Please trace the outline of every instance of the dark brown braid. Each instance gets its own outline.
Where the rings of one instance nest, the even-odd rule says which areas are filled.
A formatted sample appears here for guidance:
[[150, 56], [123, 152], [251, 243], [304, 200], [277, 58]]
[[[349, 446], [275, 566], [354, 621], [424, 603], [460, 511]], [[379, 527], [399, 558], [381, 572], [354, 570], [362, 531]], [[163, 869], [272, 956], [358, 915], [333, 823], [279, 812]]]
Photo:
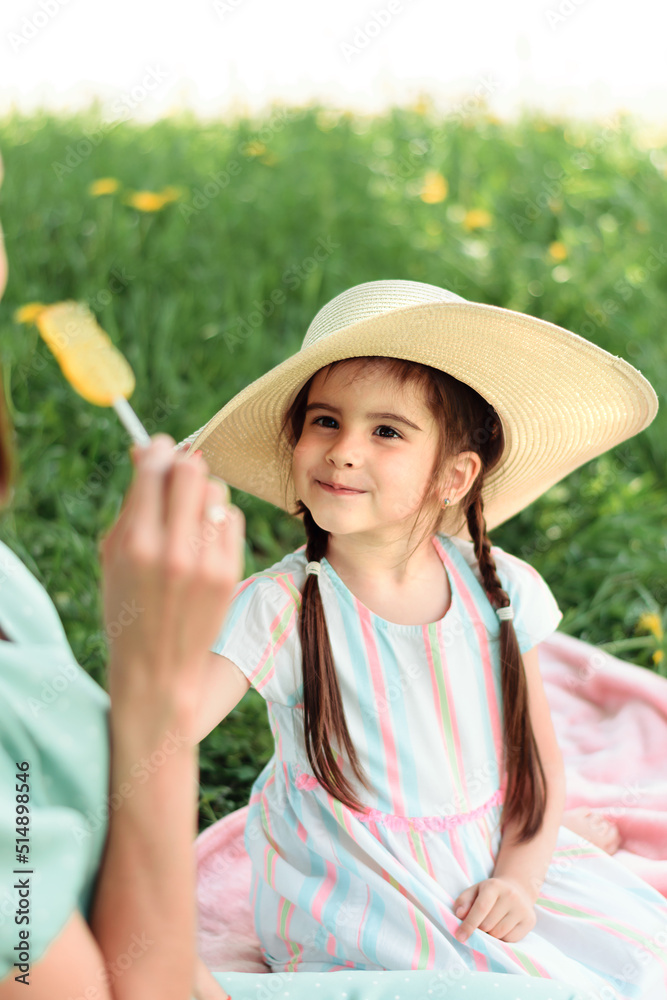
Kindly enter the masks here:
[[[539, 830], [546, 807], [547, 783], [530, 719], [526, 675], [514, 627], [511, 620], [500, 620], [500, 651], [502, 696], [504, 712], [504, 765], [508, 775], [502, 819], [502, 830], [513, 821], [524, 819], [518, 844], [530, 841]], [[470, 501], [466, 511], [468, 528], [474, 547], [485, 591], [495, 609], [508, 606], [510, 600], [497, 575], [496, 565], [490, 551], [491, 545], [486, 530], [481, 493], [481, 481], [479, 478], [469, 492]]]
[[[485, 591], [494, 608], [506, 607], [510, 599], [499, 582], [483, 515], [482, 490], [486, 475], [497, 465], [505, 446], [501, 421], [495, 409], [469, 385], [444, 372], [421, 363], [386, 357], [366, 357], [334, 362], [327, 366], [329, 372], [338, 365], [353, 366], [360, 375], [377, 369], [384, 377], [420, 387], [438, 427], [440, 443], [429, 486], [415, 519], [414, 529], [422, 512], [431, 518], [415, 549], [442, 526], [443, 515], [439, 502], [451, 459], [466, 451], [476, 452], [482, 461], [479, 475], [457, 505], [472, 539]], [[353, 810], [363, 810], [336, 761], [335, 740], [363, 787], [371, 789], [359, 763], [347, 726], [317, 576], [306, 576], [299, 623], [303, 657], [304, 733], [308, 758], [318, 781], [329, 793]], [[500, 621], [500, 652], [504, 721], [504, 748], [503, 775], [507, 771], [506, 797], [502, 817], [502, 831], [510, 821], [523, 822], [516, 842], [526, 843], [540, 830], [546, 805], [546, 781], [529, 716], [527, 686], [523, 662], [512, 620]], [[302, 433], [312, 376], [297, 394], [288, 409], [282, 427], [285, 465], [282, 471], [286, 497], [291, 472], [290, 455]], [[307, 539], [306, 560], [319, 561], [326, 555], [328, 532], [319, 527], [301, 500], [292, 513], [303, 516]], [[462, 527], [449, 524], [452, 534]]]
[[[361, 811], [363, 807], [358, 802], [348, 781], [338, 767], [329, 741], [332, 736], [337, 738], [340, 745], [344, 746], [347, 757], [357, 778], [369, 790], [369, 784], [362, 771], [345, 721], [341, 695], [332, 654], [318, 579], [312, 574], [307, 576], [302, 598], [302, 609], [299, 619], [299, 628], [304, 663], [318, 664], [315, 670], [303, 671], [304, 685], [304, 728], [307, 755], [314, 773], [322, 786], [350, 808]], [[306, 507], [300, 503], [304, 516], [304, 524], [307, 536], [306, 557], [308, 561], [319, 561], [326, 555], [328, 532], [319, 527]]]

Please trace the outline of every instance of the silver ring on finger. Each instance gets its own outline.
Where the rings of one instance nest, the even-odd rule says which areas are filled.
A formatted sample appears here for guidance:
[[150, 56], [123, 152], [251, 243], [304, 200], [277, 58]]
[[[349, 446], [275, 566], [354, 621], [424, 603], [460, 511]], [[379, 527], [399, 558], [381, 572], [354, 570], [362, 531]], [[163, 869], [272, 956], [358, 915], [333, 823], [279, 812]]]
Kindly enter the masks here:
[[223, 505], [217, 504], [213, 504], [206, 507], [206, 517], [212, 524], [220, 524], [228, 520], [228, 512]]

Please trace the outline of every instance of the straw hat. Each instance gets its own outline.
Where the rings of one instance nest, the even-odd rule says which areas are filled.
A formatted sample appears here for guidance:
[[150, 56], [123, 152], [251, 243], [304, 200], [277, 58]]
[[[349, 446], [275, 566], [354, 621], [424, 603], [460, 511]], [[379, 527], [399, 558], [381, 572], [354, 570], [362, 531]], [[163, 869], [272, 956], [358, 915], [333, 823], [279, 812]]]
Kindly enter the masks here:
[[[211, 471], [232, 486], [292, 511], [296, 500], [291, 476], [285, 489], [280, 466], [290, 468], [288, 443], [278, 437], [286, 410], [303, 384], [331, 361], [366, 355], [378, 355], [408, 359], [438, 368], [471, 386], [495, 408], [502, 422], [506, 446], [498, 464], [486, 478], [482, 494], [486, 524], [489, 530], [510, 518], [575, 469], [646, 428], [658, 412], [658, 398], [650, 383], [631, 364], [553, 323], [495, 306], [468, 301], [444, 288], [408, 280], [383, 280], [361, 283], [341, 293], [320, 309], [308, 328], [300, 350], [242, 390], [186, 441], [191, 450], [201, 449]], [[444, 509], [441, 530], [470, 540], [458, 503]]]

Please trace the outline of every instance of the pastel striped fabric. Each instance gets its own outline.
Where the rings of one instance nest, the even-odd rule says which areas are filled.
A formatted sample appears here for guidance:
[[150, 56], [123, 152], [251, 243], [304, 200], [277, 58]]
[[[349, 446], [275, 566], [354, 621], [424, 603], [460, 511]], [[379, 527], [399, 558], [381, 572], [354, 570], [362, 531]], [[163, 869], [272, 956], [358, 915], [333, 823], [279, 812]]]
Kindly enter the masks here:
[[[303, 691], [298, 619], [306, 565], [304, 547], [240, 584], [213, 650], [235, 662], [265, 699], [276, 751], [253, 785], [244, 843], [253, 863], [251, 903], [264, 957], [273, 971], [412, 970], [462, 969], [546, 978], [565, 982], [595, 998], [667, 998], [667, 902], [661, 894], [583, 838], [561, 825], [553, 859], [536, 905], [537, 926], [518, 943], [506, 943], [478, 929], [463, 945], [453, 937], [460, 922], [451, 906], [461, 891], [491, 876], [501, 840], [499, 827], [506, 780], [502, 770], [502, 699], [498, 642], [500, 623], [484, 591], [472, 543], [438, 533], [431, 538], [449, 579], [453, 601], [441, 621], [426, 625], [398, 625], [375, 615], [353, 595], [324, 557], [319, 582], [347, 724], [371, 791], [359, 785], [338, 746], [332, 748], [365, 809], [353, 812], [321, 788], [309, 767], [303, 739]], [[530, 565], [495, 546], [491, 549], [502, 585], [511, 598], [520, 650], [526, 652], [553, 632], [563, 617], [546, 582]]]

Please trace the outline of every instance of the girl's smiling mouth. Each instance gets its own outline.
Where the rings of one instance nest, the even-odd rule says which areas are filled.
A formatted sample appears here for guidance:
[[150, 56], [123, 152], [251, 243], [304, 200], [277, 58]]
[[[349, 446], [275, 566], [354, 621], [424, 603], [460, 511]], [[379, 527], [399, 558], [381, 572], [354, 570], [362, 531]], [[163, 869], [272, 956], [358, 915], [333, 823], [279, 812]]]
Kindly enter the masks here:
[[333, 494], [352, 496], [353, 495], [361, 495], [366, 491], [357, 490], [350, 488], [339, 486], [334, 486], [328, 483], [316, 480], [316, 483], [322, 487], [327, 492]]

